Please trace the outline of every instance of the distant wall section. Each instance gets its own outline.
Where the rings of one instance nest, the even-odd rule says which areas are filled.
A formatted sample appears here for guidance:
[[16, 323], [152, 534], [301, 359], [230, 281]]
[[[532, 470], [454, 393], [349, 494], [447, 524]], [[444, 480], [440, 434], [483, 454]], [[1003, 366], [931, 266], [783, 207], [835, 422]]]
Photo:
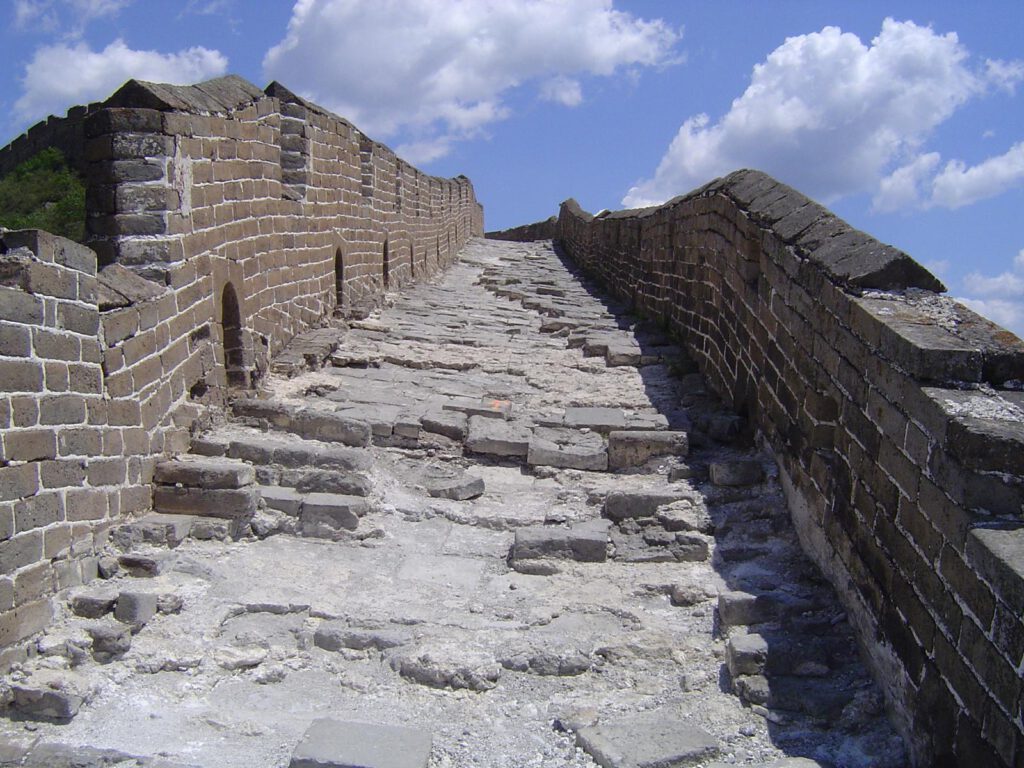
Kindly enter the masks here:
[[678, 335], [717, 391], [749, 417], [779, 461], [800, 538], [837, 587], [910, 742], [918, 765], [1012, 765], [1024, 750], [1021, 706], [1024, 641], [1024, 342], [941, 295], [942, 284], [909, 257], [855, 230], [804, 196], [760, 173], [743, 170], [657, 208], [590, 216], [570, 200], [561, 206], [557, 237], [570, 256], [638, 311], [665, 324]]

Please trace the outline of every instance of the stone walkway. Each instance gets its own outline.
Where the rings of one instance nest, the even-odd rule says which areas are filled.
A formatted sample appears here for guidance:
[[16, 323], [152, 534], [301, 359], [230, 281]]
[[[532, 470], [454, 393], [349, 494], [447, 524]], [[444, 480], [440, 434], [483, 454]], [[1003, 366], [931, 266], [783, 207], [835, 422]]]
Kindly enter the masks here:
[[904, 750], [886, 719], [836, 598], [799, 550], [770, 461], [747, 446], [741, 421], [718, 406], [692, 365], [657, 330], [640, 327], [575, 276], [548, 245], [475, 241], [439, 281], [411, 289], [386, 310], [342, 333], [311, 333], [283, 357], [296, 376], [271, 375], [264, 398], [238, 401], [233, 416], [194, 441], [192, 456], [159, 467], [155, 515], [114, 531], [102, 579], [63, 595], [62, 616], [37, 646], [40, 654], [4, 681], [8, 718], [0, 721], [0, 766], [407, 767], [603, 766], [613, 768], [731, 765], [892, 767], [904, 765]]

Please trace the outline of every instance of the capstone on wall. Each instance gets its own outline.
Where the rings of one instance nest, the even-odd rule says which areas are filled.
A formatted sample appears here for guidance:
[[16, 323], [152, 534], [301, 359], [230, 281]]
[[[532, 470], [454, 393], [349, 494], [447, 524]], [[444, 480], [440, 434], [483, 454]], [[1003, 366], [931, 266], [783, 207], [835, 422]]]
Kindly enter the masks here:
[[919, 765], [1015, 765], [1023, 753], [1024, 626], [1024, 342], [938, 293], [945, 289], [931, 274], [904, 254], [857, 231], [811, 200], [757, 171], [740, 171], [656, 208], [590, 216], [571, 200], [561, 206], [557, 237], [572, 258], [640, 312], [664, 323], [680, 337], [716, 390], [748, 417], [778, 461], [801, 540], [836, 586]]
[[130, 514], [150, 508], [152, 470], [157, 458], [188, 450], [190, 428], [207, 404], [220, 404], [232, 390], [253, 387], [273, 357], [296, 334], [324, 323], [334, 313], [365, 312], [385, 295], [448, 266], [468, 238], [483, 234], [482, 209], [467, 178], [444, 179], [426, 175], [342, 119], [272, 83], [265, 92], [234, 76], [192, 86], [171, 86], [130, 81], [105, 102], [45, 121], [0, 154], [0, 162], [16, 164], [29, 149], [62, 148], [83, 172], [87, 189], [88, 248], [40, 231], [0, 233], [0, 669], [24, 653], [22, 642], [50, 622], [53, 591], [93, 579], [109, 530]]

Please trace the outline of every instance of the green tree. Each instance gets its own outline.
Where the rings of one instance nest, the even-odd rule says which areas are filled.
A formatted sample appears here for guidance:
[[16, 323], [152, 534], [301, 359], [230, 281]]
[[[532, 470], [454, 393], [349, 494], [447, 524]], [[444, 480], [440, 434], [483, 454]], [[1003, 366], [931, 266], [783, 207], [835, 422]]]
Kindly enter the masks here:
[[85, 187], [78, 175], [68, 167], [63, 154], [55, 148], [48, 148], [22, 163], [0, 179], [0, 226], [10, 229], [39, 228], [81, 242], [85, 236]]

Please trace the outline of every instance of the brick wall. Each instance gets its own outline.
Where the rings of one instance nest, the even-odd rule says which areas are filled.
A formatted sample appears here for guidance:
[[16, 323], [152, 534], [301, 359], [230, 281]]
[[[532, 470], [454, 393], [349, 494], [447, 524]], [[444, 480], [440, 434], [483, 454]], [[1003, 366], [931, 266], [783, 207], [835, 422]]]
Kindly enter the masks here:
[[1024, 751], [1022, 664], [1024, 653], [1024, 342], [938, 293], [942, 284], [907, 256], [855, 230], [806, 197], [758, 172], [743, 170], [660, 207], [591, 217], [570, 200], [561, 206], [558, 238], [570, 256], [643, 314], [661, 320], [680, 337], [716, 390], [748, 417], [777, 458], [802, 542], [835, 584], [919, 765], [1012, 765]]
[[252, 387], [277, 352], [297, 333], [322, 324], [335, 311], [377, 305], [384, 295], [445, 268], [469, 237], [483, 235], [483, 214], [467, 178], [442, 179], [423, 174], [340, 118], [272, 83], [265, 92], [238, 78], [230, 77], [193, 86], [168, 86], [130, 81], [107, 101], [42, 125], [0, 153], [0, 159], [45, 148], [47, 138], [66, 151], [72, 143], [87, 185], [87, 248], [39, 231], [0, 233], [0, 669], [18, 657], [19, 643], [48, 624], [52, 592], [93, 577], [108, 528], [128, 515], [150, 508], [152, 469], [158, 458], [187, 450], [189, 429], [205, 404], [222, 404], [231, 387]]

